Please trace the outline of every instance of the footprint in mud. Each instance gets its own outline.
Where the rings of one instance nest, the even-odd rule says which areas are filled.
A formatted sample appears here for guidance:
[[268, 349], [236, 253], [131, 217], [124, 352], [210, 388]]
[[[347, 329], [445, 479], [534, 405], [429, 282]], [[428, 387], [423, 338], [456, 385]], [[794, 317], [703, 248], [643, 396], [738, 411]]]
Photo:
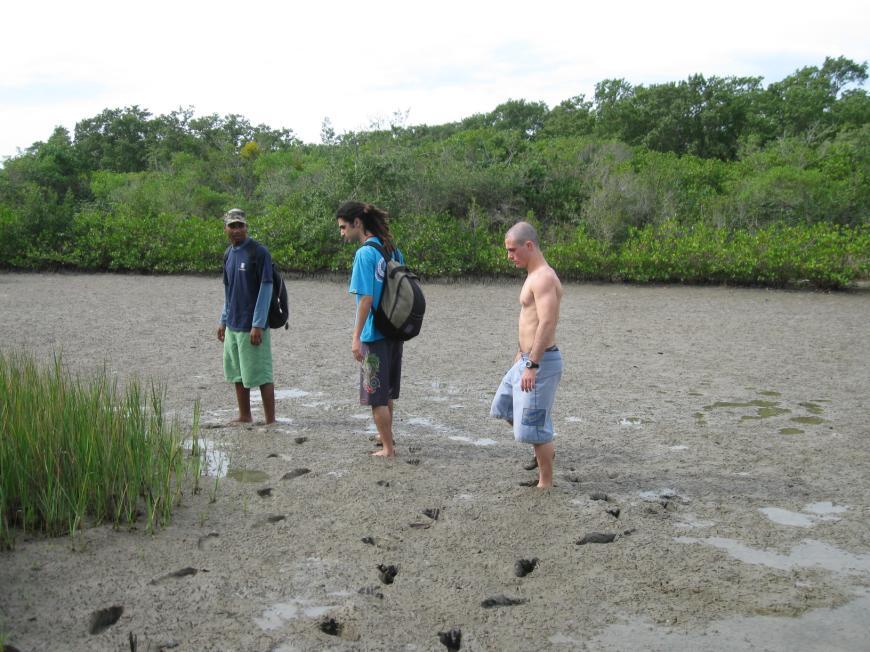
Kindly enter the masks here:
[[499, 595], [485, 599], [481, 603], [482, 608], [490, 608], [502, 606], [513, 606], [526, 603], [529, 600], [520, 598], [513, 598], [503, 595]]
[[578, 474], [573, 473], [569, 473], [564, 476], [565, 479], [569, 482], [577, 484], [577, 483], [581, 483], [582, 479], [581, 478]]
[[458, 652], [461, 647], [461, 642], [462, 634], [460, 628], [456, 627], [446, 632], [438, 632], [439, 641], [447, 648], [448, 652]]
[[303, 436], [302, 436], [294, 438], [294, 442], [297, 444], [302, 444], [308, 441], [308, 438]]
[[393, 583], [399, 569], [394, 565], [389, 565], [379, 564], [377, 568], [379, 572], [379, 577], [383, 584], [389, 585]]
[[383, 599], [384, 597], [383, 593], [378, 590], [378, 587], [374, 586], [370, 586], [359, 589], [358, 593], [362, 595], [371, 596], [379, 599]]
[[271, 487], [268, 487], [257, 490], [257, 494], [261, 497], [265, 498], [266, 497], [270, 497], [272, 494], [272, 489]]
[[440, 508], [428, 508], [423, 510], [422, 509], [422, 513], [434, 521], [438, 521], [440, 514]]
[[202, 550], [209, 544], [212, 539], [219, 537], [219, 534], [216, 532], [211, 532], [204, 536], [198, 538], [197, 544], [197, 548]]
[[602, 492], [594, 492], [588, 497], [594, 501], [609, 501], [609, 497], [606, 493]]
[[124, 610], [124, 606], [114, 606], [92, 612], [89, 630], [90, 634], [95, 635], [104, 631], [116, 623], [120, 618]]
[[514, 571], [516, 577], [524, 577], [535, 570], [538, 562], [538, 558], [533, 558], [531, 559], [520, 559], [515, 562]]
[[606, 510], [606, 513], [614, 517], [615, 518], [619, 518], [621, 512], [620, 508], [616, 507], [615, 508], [609, 509]]
[[604, 544], [613, 542], [616, 538], [616, 533], [609, 533], [593, 532], [585, 535], [576, 541], [576, 545], [584, 545], [593, 543], [596, 544]]
[[285, 520], [285, 515], [271, 515], [267, 517], [267, 522], [271, 523], [275, 523], [280, 522]]
[[409, 527], [416, 529], [428, 529], [431, 527], [431, 523], [413, 522], [414, 523], [409, 523]]
[[340, 636], [343, 628], [342, 625], [333, 618], [330, 618], [323, 621], [319, 624], [319, 629], [325, 634], [333, 636]]
[[310, 469], [304, 468], [297, 468], [285, 474], [281, 478], [281, 480], [290, 480], [301, 476], [306, 474], [310, 472]]
[[415, 466], [419, 466], [421, 462], [420, 459], [416, 458], [412, 458], [405, 461], [410, 465]]
[[153, 580], [148, 584], [156, 585], [164, 582], [168, 580], [193, 576], [200, 572], [196, 569], [191, 567], [184, 567], [184, 568], [174, 571]]
[[276, 453], [271, 453], [267, 455], [267, 459], [270, 458], [277, 458], [280, 456]]
[[538, 482], [538, 478], [528, 480], [519, 482], [519, 486], [528, 487], [533, 487], [537, 486]]
[[375, 542], [374, 538], [370, 536], [366, 536], [366, 537], [361, 538], [361, 542], [368, 545], [376, 545]]
[[384, 480], [380, 480], [375, 483], [379, 486], [386, 487], [390, 487], [390, 481]]

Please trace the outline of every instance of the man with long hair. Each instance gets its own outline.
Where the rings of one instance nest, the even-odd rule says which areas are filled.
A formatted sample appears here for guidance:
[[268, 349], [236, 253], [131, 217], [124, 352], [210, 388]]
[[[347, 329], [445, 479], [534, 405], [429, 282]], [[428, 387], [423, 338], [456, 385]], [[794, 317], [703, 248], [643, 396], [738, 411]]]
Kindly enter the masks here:
[[375, 326], [373, 312], [380, 303], [387, 261], [375, 246], [366, 246], [367, 241], [382, 246], [388, 256], [400, 262], [404, 262], [401, 252], [396, 248], [387, 223], [388, 215], [374, 205], [348, 200], [337, 209], [336, 217], [340, 233], [346, 242], [362, 245], [356, 250], [348, 291], [356, 296], [356, 314], [352, 338], [351, 354], [360, 365], [360, 404], [370, 406], [382, 449], [372, 454], [376, 456], [395, 457], [394, 436], [392, 428], [394, 401], [399, 397], [403, 342], [385, 337]]
[[552, 411], [556, 392], [563, 370], [562, 356], [555, 343], [555, 336], [563, 290], [559, 278], [542, 255], [535, 227], [525, 222], [519, 222], [508, 230], [504, 241], [508, 257], [517, 267], [527, 270], [527, 275], [519, 296], [518, 350], [512, 367], [504, 377], [491, 406], [491, 415], [505, 420], [513, 426], [516, 441], [533, 445], [536, 463], [539, 470], [537, 488], [549, 488], [553, 486], [554, 434]]

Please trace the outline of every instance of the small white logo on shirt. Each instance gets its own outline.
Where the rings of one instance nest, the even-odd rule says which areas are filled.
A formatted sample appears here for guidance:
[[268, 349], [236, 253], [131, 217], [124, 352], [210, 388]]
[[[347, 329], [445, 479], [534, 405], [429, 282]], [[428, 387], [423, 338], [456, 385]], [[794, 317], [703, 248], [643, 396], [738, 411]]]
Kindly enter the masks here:
[[241, 262], [239, 267], [240, 271], [246, 271], [246, 266], [245, 262]]

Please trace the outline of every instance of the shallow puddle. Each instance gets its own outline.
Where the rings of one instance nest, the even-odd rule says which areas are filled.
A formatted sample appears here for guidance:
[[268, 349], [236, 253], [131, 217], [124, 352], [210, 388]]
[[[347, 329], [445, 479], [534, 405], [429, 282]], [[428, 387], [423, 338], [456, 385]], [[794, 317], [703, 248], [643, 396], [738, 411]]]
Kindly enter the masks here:
[[[644, 620], [611, 625], [591, 640], [584, 638], [584, 644], [595, 650], [667, 650], [684, 652], [700, 650], [867, 650], [866, 614], [870, 611], [870, 592], [864, 590], [855, 600], [840, 607], [812, 609], [796, 618], [769, 616], [736, 616], [711, 622], [704, 629], [687, 631], [657, 625]], [[559, 643], [568, 638], [560, 636]]]
[[486, 438], [475, 439], [470, 437], [462, 436], [448, 436], [448, 439], [467, 443], [471, 443], [477, 446], [490, 446], [497, 445], [498, 442], [492, 439]]
[[697, 519], [694, 514], [686, 514], [683, 521], [674, 523], [675, 527], [683, 529], [695, 529], [706, 528], [714, 526], [716, 522]]
[[766, 566], [781, 570], [789, 571], [797, 567], [812, 568], [820, 568], [840, 574], [870, 573], [870, 554], [856, 555], [839, 549], [829, 544], [814, 540], [804, 540], [794, 547], [789, 554], [785, 555], [766, 550], [753, 548], [736, 540], [719, 537], [712, 537], [704, 539], [688, 537], [678, 537], [674, 540], [679, 543], [694, 544], [698, 543], [708, 545], [724, 551], [734, 558], [746, 563]]
[[780, 404], [777, 402], [757, 399], [747, 402], [731, 402], [719, 401], [705, 407], [702, 409], [709, 410], [727, 408], [743, 408], [747, 407], [770, 408], [774, 408]]
[[815, 415], [820, 415], [824, 413], [824, 408], [816, 403], [812, 402], [802, 402], [798, 404], [809, 412]]
[[746, 415], [741, 417], [741, 420], [764, 419], [778, 416], [789, 413], [792, 411], [786, 408], [772, 407], [761, 407], [757, 409], [757, 414], [754, 416], [750, 416]]
[[290, 602], [275, 604], [265, 610], [259, 618], [254, 618], [254, 622], [264, 630], [273, 630], [281, 627], [288, 621], [300, 617], [312, 619], [320, 618], [337, 607], [333, 605], [317, 605], [305, 600], [294, 600]]
[[828, 516], [845, 513], [848, 509], [848, 506], [836, 505], [829, 501], [823, 501], [806, 505], [804, 510], [811, 513], [823, 516]]
[[[197, 439], [197, 445], [203, 460], [203, 474], [208, 476], [219, 477], [225, 477], [227, 473], [229, 465], [229, 456], [224, 452], [218, 449], [214, 441], [207, 439]], [[188, 451], [192, 450], [193, 443], [189, 440], [183, 443], [183, 448]]]
[[265, 471], [249, 469], [231, 469], [227, 471], [227, 477], [243, 483], [258, 483], [266, 481], [269, 476]]
[[765, 507], [758, 510], [773, 522], [778, 524], [799, 527], [811, 527], [815, 525], [815, 521], [812, 517], [802, 514], [774, 507]]
[[810, 527], [822, 522], [835, 522], [840, 520], [839, 515], [848, 511], [848, 506], [836, 505], [828, 501], [805, 504], [801, 514], [774, 507], [766, 507], [758, 510], [769, 519], [777, 524], [801, 527]]
[[800, 416], [798, 417], [792, 417], [791, 420], [797, 423], [809, 425], [817, 425], [825, 423], [825, 419], [815, 416]]
[[[274, 392], [276, 401], [301, 398], [311, 395], [311, 392], [297, 388], [286, 388], [278, 389], [276, 388]], [[250, 395], [250, 399], [251, 403], [259, 403], [263, 400], [259, 391], [253, 390]]]

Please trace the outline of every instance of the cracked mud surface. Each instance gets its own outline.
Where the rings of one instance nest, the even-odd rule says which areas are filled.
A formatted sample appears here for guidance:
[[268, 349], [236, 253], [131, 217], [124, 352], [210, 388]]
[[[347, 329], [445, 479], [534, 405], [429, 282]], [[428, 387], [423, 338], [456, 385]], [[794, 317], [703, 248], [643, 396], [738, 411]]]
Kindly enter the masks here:
[[[427, 315], [421, 336], [405, 346], [402, 396], [396, 404], [397, 460], [373, 459], [371, 416], [356, 401], [357, 370], [349, 353], [353, 305], [344, 280], [288, 280], [292, 328], [273, 334], [278, 424], [271, 426], [224, 426], [234, 415], [234, 393], [223, 380], [215, 324], [222, 297], [219, 278], [110, 275], [0, 274], [0, 322], [7, 347], [25, 347], [43, 360], [62, 348], [65, 365], [78, 374], [106, 367], [122, 381], [132, 373], [167, 384], [165, 408], [189, 425], [196, 398], [202, 403], [202, 432], [223, 471], [216, 497], [186, 495], [170, 526], [154, 535], [99, 526], [70, 539], [19, 539], [13, 551], [0, 553], [0, 632], [18, 650], [120, 650], [135, 636], [140, 649], [202, 650], [446, 649], [439, 636], [461, 630], [461, 649], [619, 650], [664, 649], [864, 650], [870, 604], [870, 343], [870, 292], [834, 294], [736, 289], [566, 284], [558, 340], [566, 365], [555, 406], [557, 487], [546, 492], [518, 485], [537, 474], [526, 469], [531, 448], [514, 443], [506, 425], [488, 417], [489, 402], [515, 351], [518, 283], [427, 284]], [[575, 545], [585, 534], [620, 533], [607, 545]], [[379, 583], [377, 565], [387, 563], [401, 570], [391, 585]], [[534, 572], [516, 577], [517, 559], [538, 559]], [[482, 603], [503, 595], [522, 603], [486, 609]], [[280, 482], [292, 469], [309, 469], [303, 478]]]

